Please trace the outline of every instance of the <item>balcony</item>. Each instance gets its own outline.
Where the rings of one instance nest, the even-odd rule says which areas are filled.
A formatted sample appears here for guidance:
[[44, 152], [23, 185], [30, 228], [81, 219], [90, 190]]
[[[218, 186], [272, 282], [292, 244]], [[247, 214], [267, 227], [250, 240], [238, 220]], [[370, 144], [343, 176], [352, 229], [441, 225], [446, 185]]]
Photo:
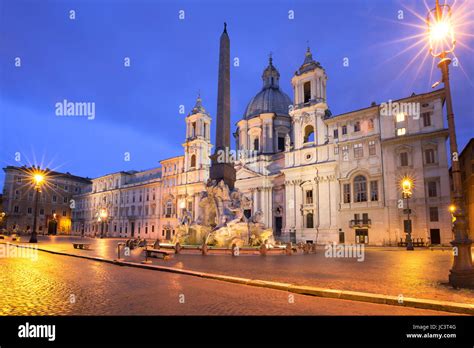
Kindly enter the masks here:
[[353, 219], [355, 220], [350, 220], [349, 226], [351, 227], [349, 228], [354, 228], [371, 227], [371, 219]]

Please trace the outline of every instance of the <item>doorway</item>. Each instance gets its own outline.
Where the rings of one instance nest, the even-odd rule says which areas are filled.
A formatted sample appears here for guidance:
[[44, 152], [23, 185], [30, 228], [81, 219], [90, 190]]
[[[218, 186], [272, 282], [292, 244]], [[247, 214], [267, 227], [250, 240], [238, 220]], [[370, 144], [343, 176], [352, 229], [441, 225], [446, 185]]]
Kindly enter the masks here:
[[276, 237], [280, 237], [281, 236], [282, 224], [282, 217], [275, 217], [275, 235]]
[[131, 237], [135, 237], [134, 236], [135, 225], [134, 222], [131, 222]]
[[356, 229], [355, 232], [355, 239], [357, 244], [368, 244], [368, 229]]
[[170, 229], [166, 229], [166, 240], [171, 240], [171, 231]]
[[55, 220], [50, 220], [48, 224], [48, 234], [51, 235], [56, 235], [57, 233], [57, 221]]
[[345, 233], [341, 230], [339, 230], [339, 242], [340, 244], [344, 244], [345, 242]]
[[440, 235], [440, 229], [430, 229], [430, 234], [431, 244], [441, 244]]

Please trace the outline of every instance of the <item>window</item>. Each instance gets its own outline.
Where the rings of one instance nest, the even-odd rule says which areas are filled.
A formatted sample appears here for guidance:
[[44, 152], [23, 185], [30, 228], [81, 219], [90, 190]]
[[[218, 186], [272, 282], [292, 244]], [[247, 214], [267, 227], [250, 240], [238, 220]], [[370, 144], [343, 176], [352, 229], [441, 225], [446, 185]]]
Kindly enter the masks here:
[[396, 122], [399, 123], [405, 121], [405, 115], [402, 113], [400, 113], [396, 115]]
[[431, 222], [435, 222], [439, 221], [438, 207], [431, 207], [429, 208], [430, 220]]
[[53, 203], [57, 202], [57, 196], [55, 195], [52, 196], [52, 201]]
[[207, 137], [207, 125], [205, 122], [203, 125], [203, 136], [206, 137]]
[[41, 208], [40, 211], [40, 215], [44, 215], [44, 208]]
[[67, 214], [66, 210], [63, 210], [62, 212], [62, 216], [65, 217], [67, 216]]
[[314, 222], [313, 213], [308, 213], [306, 216], [306, 228], [314, 228]]
[[437, 197], [437, 185], [436, 181], [429, 181], [428, 184], [428, 196], [431, 197]]
[[196, 122], [193, 122], [192, 125], [192, 132], [191, 137], [195, 137], [196, 135]]
[[363, 213], [362, 216], [362, 220], [363, 224], [368, 224], [369, 220], [369, 218], [368, 213]]
[[307, 190], [306, 193], [306, 204], [312, 204], [313, 202], [313, 190]]
[[334, 129], [333, 132], [334, 139], [338, 139], [338, 129]]
[[343, 146], [342, 149], [343, 159], [344, 161], [348, 161], [349, 159], [349, 153], [348, 146]]
[[408, 166], [408, 153], [406, 152], [401, 152], [399, 156], [400, 156], [400, 166]]
[[350, 203], [351, 201], [351, 185], [349, 184], [344, 184], [343, 187], [343, 202], [346, 203]]
[[369, 119], [368, 122], [368, 131], [372, 131], [374, 128], [374, 121], [373, 119]]
[[425, 155], [425, 163], [428, 164], [434, 164], [435, 162], [435, 153], [434, 149], [427, 149], [424, 151]]
[[334, 148], [334, 153], [336, 156], [339, 152], [339, 148], [340, 147], [336, 146]]
[[304, 143], [310, 142], [314, 142], [314, 130], [313, 126], [309, 125], [308, 124], [305, 128], [304, 135]]
[[196, 155], [193, 154], [191, 157], [191, 166], [193, 169], [196, 165]]
[[431, 113], [429, 112], [424, 112], [426, 113], [422, 113], [423, 126], [426, 127], [431, 126]]
[[311, 97], [311, 82], [309, 81], [307, 82], [305, 82], [303, 86], [304, 92], [304, 103], [306, 103], [310, 101]]
[[259, 140], [257, 136], [254, 140], [254, 149], [255, 151], [259, 151]]
[[27, 212], [28, 214], [32, 214], [32, 208], [30, 207], [28, 207]]
[[14, 206], [14, 213], [19, 213], [19, 206]]
[[354, 157], [357, 158], [362, 158], [363, 156], [363, 148], [362, 144], [355, 144], [354, 147]]
[[355, 202], [366, 202], [367, 200], [367, 181], [365, 177], [361, 175], [358, 176], [354, 178], [354, 192]]
[[397, 131], [397, 136], [401, 136], [406, 134], [406, 128], [398, 128]]
[[284, 151], [285, 149], [285, 137], [283, 136], [279, 136], [278, 138], [278, 142], [277, 147], [278, 145], [278, 151]]
[[358, 122], [355, 122], [354, 127], [354, 132], [359, 132], [360, 130], [360, 121], [356, 121]]
[[172, 210], [173, 206], [171, 201], [169, 201], [166, 203], [166, 207], [165, 209], [166, 213], [166, 217], [171, 217], [172, 214]]
[[348, 126], [344, 125], [342, 127], [342, 135], [346, 135], [347, 133], [347, 127]]
[[370, 200], [373, 201], [378, 201], [378, 181], [370, 181]]
[[369, 155], [371, 156], [376, 155], [376, 152], [375, 141], [369, 141], [368, 146], [369, 144]]
[[63, 203], [67, 204], [66, 203], [68, 202], [68, 198], [66, 197], [63, 198]]

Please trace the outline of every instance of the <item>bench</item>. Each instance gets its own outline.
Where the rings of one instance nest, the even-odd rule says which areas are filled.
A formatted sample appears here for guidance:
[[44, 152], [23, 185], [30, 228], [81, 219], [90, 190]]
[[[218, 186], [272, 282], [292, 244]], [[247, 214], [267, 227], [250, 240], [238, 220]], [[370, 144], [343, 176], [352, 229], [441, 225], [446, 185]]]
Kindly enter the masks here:
[[90, 245], [92, 244], [86, 243], [73, 243], [73, 246], [75, 249], [90, 250]]
[[160, 249], [151, 249], [147, 248], [144, 250], [146, 254], [147, 259], [149, 257], [156, 257], [156, 258], [160, 257], [164, 260], [167, 260], [173, 257], [174, 252], [172, 252]]

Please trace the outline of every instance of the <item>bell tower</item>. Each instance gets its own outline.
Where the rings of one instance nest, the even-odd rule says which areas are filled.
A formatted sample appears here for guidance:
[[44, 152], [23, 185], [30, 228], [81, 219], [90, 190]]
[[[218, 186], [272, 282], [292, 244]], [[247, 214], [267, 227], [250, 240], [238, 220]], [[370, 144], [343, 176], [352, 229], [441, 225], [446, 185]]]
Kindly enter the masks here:
[[291, 82], [294, 90], [294, 99], [295, 105], [313, 105], [319, 103], [326, 103], [326, 90], [327, 76], [323, 68], [320, 63], [314, 60], [309, 47], [308, 47], [306, 52], [304, 61], [300, 68], [296, 72]]
[[320, 63], [314, 60], [309, 47], [308, 46], [305, 56], [304, 62], [295, 73], [291, 81], [294, 92], [294, 104], [293, 109], [290, 113], [294, 125], [293, 129], [294, 149], [297, 150], [304, 147], [320, 145], [325, 143], [327, 135], [325, 133], [324, 118], [330, 114], [326, 101], [326, 91], [327, 75]]
[[211, 118], [210, 116], [202, 105], [202, 100], [199, 94], [193, 108], [186, 118], [186, 140], [183, 144], [185, 152], [185, 172], [198, 171], [203, 170], [208, 171], [210, 164], [210, 155], [212, 146], [210, 142], [210, 134]]

